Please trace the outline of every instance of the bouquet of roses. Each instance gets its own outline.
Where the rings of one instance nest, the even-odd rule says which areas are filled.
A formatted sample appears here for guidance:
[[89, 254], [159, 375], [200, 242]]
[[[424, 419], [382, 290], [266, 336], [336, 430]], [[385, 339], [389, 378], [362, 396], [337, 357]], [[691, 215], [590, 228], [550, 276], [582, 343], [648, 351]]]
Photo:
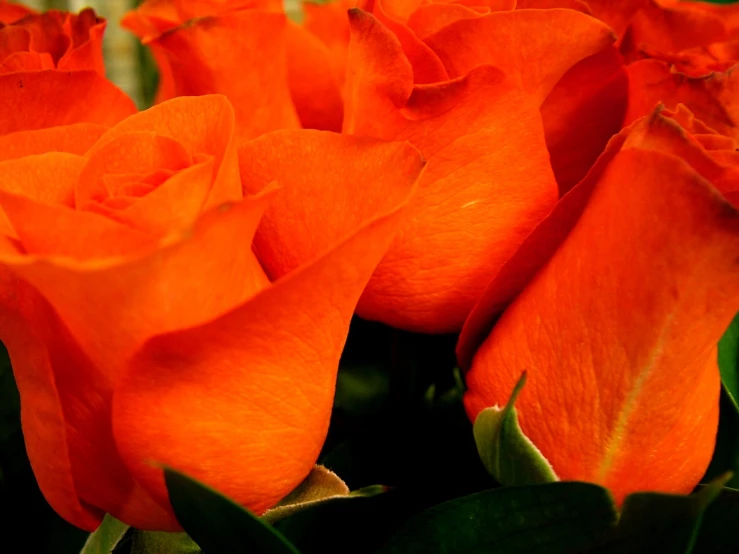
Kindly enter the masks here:
[[[17, 393], [22, 436], [35, 480], [48, 505], [68, 523], [91, 534], [72, 549], [86, 553], [395, 553], [739, 552], [739, 352], [739, 5], [671, 0], [335, 0], [285, 4], [280, 0], [146, 0], [121, 20], [156, 63], [159, 79], [154, 106], [142, 110], [105, 76], [104, 21], [91, 10], [39, 12], [0, 1], [0, 339], [9, 353], [0, 407], [11, 426]], [[25, 517], [6, 457], [0, 455], [0, 519], [11, 533]], [[18, 429], [0, 433], [0, 452], [7, 450]]]

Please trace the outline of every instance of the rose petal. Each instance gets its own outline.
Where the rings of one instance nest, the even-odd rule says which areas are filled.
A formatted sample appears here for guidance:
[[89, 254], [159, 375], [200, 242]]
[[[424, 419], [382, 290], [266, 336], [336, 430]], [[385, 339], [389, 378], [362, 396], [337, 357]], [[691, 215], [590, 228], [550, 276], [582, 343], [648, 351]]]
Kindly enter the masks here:
[[56, 126], [80, 123], [94, 123], [102, 125], [112, 125], [136, 112], [135, 104], [129, 98], [109, 81], [92, 71], [47, 71], [0, 75], [0, 95], [9, 106], [13, 106], [13, 110], [6, 110], [0, 121], [0, 135], [22, 130], [31, 130]]
[[2, 191], [9, 192], [22, 195], [39, 202], [69, 206], [73, 206], [74, 190], [77, 180], [86, 160], [81, 156], [60, 152], [48, 152], [48, 153], [8, 160], [0, 162], [0, 173], [2, 177]]
[[599, 52], [614, 42], [615, 36], [607, 26], [593, 18], [572, 10], [557, 9], [553, 10], [530, 10], [500, 11], [475, 19], [461, 20], [426, 38], [425, 42], [437, 53], [452, 78], [463, 75], [478, 66], [488, 64], [496, 66], [520, 83], [522, 87], [542, 101], [566, 72], [579, 61]]
[[646, 5], [649, 0], [621, 0], [617, 3], [612, 0], [586, 0], [593, 16], [611, 27], [618, 36], [621, 36], [626, 30], [633, 17], [640, 9]]
[[[68, 439], [75, 464], [75, 479], [85, 501], [139, 528], [176, 529], [176, 523], [133, 482], [118, 458], [110, 433], [110, 410], [112, 390], [120, 367], [145, 340], [157, 333], [199, 324], [216, 317], [267, 285], [266, 278], [248, 245], [270, 192], [227, 209], [208, 214], [193, 231], [144, 256], [106, 262], [95, 261], [83, 264], [53, 258], [49, 259], [5, 254], [0, 261], [41, 291], [70, 330], [51, 334], [65, 340], [66, 350], [60, 354], [63, 364], [54, 366], [58, 381], [64, 377], [68, 387], [61, 396], [69, 401], [75, 411], [72, 419], [75, 436]], [[247, 247], [234, 242], [234, 237], [242, 237]], [[218, 285], [219, 280], [228, 283], [227, 287]]]
[[[151, 48], [167, 56], [175, 82], [177, 95], [183, 96], [219, 93], [227, 95], [235, 108], [239, 142], [276, 129], [297, 127], [298, 123], [287, 83], [285, 32], [285, 15], [277, 13], [255, 10], [241, 10], [224, 15], [196, 19], [157, 38], [150, 43]], [[244, 68], [240, 72], [233, 68]]]
[[419, 38], [423, 40], [427, 37], [437, 32], [446, 26], [462, 19], [468, 19], [480, 17], [481, 13], [476, 10], [457, 3], [432, 3], [421, 6], [408, 17], [408, 26]]
[[[60, 204], [46, 204], [21, 195], [11, 193], [6, 190], [0, 190], [0, 204], [17, 236], [29, 254], [68, 256], [80, 260], [91, 260], [96, 258], [126, 255], [150, 246], [153, 242], [152, 238], [136, 230], [94, 213], [77, 211], [70, 207]], [[47, 171], [45, 167], [42, 172], [27, 175], [30, 179], [35, 179]], [[11, 160], [3, 164], [13, 164], [20, 160]], [[46, 158], [46, 156], [38, 156], [35, 158]]]
[[34, 290], [3, 268], [0, 272], [1, 291], [0, 332], [3, 343], [8, 350], [21, 399], [21, 418], [26, 448], [37, 481], [46, 499], [57, 513], [76, 526], [91, 531], [95, 529], [102, 519], [103, 512], [81, 502], [78, 488], [74, 480], [67, 437], [68, 428], [59, 393], [53, 373], [53, 365], [62, 361], [58, 355], [64, 350], [47, 348], [50, 340], [52, 344], [59, 342], [59, 333], [44, 334], [45, 327], [39, 324], [39, 315], [49, 315], [50, 310]]
[[29, 31], [20, 26], [7, 25], [0, 28], [0, 62], [4, 61], [7, 57], [15, 53], [22, 52], [28, 52], [30, 45], [31, 36]]
[[119, 382], [114, 401], [114, 430], [119, 449], [137, 478], [162, 502], [168, 501], [161, 470], [151, 466], [149, 461], [165, 463], [206, 483], [260, 514], [289, 492], [310, 472], [323, 444], [328, 427], [337, 368], [354, 307], [364, 285], [398, 229], [402, 210], [396, 209], [388, 213], [375, 215], [343, 242], [221, 318], [197, 328], [154, 338], [138, 353]]
[[631, 20], [628, 32], [628, 37], [623, 40], [622, 52], [632, 60], [636, 57], [639, 49], [646, 45], [667, 52], [675, 52], [716, 42], [728, 40], [728, 34], [720, 17], [701, 10], [696, 10], [689, 6], [678, 5], [663, 7], [652, 0], [646, 0]]
[[176, 98], [130, 117], [108, 131], [87, 155], [92, 158], [97, 151], [104, 148], [110, 143], [129, 133], [143, 131], [155, 133], [179, 142], [190, 154], [207, 154], [214, 157], [212, 188], [205, 209], [240, 200], [242, 196], [236, 151], [236, 126], [233, 108], [226, 97], [219, 95], [206, 95], [208, 96]]
[[473, 419], [484, 406], [503, 405], [523, 370], [528, 372], [528, 382], [515, 404], [523, 431], [544, 454], [562, 480], [589, 480], [609, 488], [619, 504], [628, 493], [640, 490], [687, 493], [698, 483], [710, 460], [716, 435], [720, 383], [715, 345], [739, 308], [737, 253], [739, 249], [739, 214], [705, 181], [676, 156], [631, 148], [618, 154], [606, 169], [577, 225], [554, 256], [504, 314], [475, 357], [467, 382], [466, 408]]
[[349, 21], [347, 15], [347, 10], [354, 6], [355, 0], [337, 0], [333, 2], [319, 4], [311, 3], [303, 3], [304, 18], [302, 26], [324, 43], [328, 47], [331, 58], [331, 64], [339, 81], [343, 85], [346, 68], [347, 53], [350, 35]]
[[333, 65], [331, 51], [323, 42], [303, 27], [289, 20], [286, 31], [287, 57], [287, 75], [291, 97], [303, 128], [329, 130], [340, 132], [343, 118], [343, 102], [339, 80]]
[[610, 138], [622, 128], [628, 104], [628, 79], [622, 59], [615, 47], [610, 47], [577, 63], [564, 75], [544, 101], [541, 110], [552, 167], [563, 195], [583, 178], [604, 149]]
[[86, 204], [92, 201], [102, 201], [115, 193], [106, 187], [104, 177], [109, 174], [125, 174], [134, 171], [143, 176], [160, 169], [169, 169], [175, 171], [189, 167], [192, 163], [192, 157], [183, 145], [171, 138], [148, 131], [133, 131], [123, 134], [111, 140], [108, 136], [104, 135], [102, 140], [88, 153], [86, 165], [81, 173], [75, 192], [75, 203], [79, 209], [85, 209]]
[[[85, 162], [84, 158], [64, 153], [48, 153], [34, 156], [30, 156], [8, 161], [0, 162], [0, 175], [2, 175], [2, 191], [22, 196], [46, 204], [59, 204], [69, 207], [73, 206], [74, 198], [74, 186]], [[16, 230], [6, 215], [4, 210], [0, 209], [0, 232], [10, 237], [18, 238]], [[20, 226], [25, 229], [27, 222], [23, 221]]]
[[108, 128], [104, 126], [88, 123], [75, 124], [28, 131], [20, 131], [0, 136], [0, 161], [50, 152], [64, 152], [72, 154], [83, 155], [105, 132]]
[[[14, 270], [35, 286], [51, 303], [82, 347], [99, 367], [113, 375], [129, 354], [147, 339], [155, 334], [200, 324], [221, 314], [254, 294], [268, 283], [250, 247], [255, 229], [272, 192], [271, 188], [263, 192], [229, 208], [225, 207], [212, 211], [199, 222], [194, 229], [170, 238], [157, 248], [128, 258], [83, 263], [55, 258], [6, 259], [6, 264], [13, 264]], [[110, 330], [110, 321], [115, 321], [115, 333]]]
[[591, 10], [587, 2], [580, 0], [518, 0], [516, 3], [516, 9], [547, 9], [564, 8], [579, 11], [586, 14], [591, 15]]
[[626, 125], [650, 113], [658, 103], [664, 103], [667, 108], [675, 109], [678, 103], [682, 103], [703, 122], [720, 133], [739, 140], [739, 71], [731, 70], [726, 73], [714, 73], [705, 77], [693, 78], [670, 70], [669, 66], [661, 61], [653, 59], [644, 59], [630, 64], [627, 68], [629, 79], [629, 105], [626, 117]]
[[22, 5], [9, 2], [5, 0], [0, 0], [0, 23], [3, 23], [7, 24], [12, 23], [22, 18], [27, 15], [35, 13], [34, 10]]
[[438, 84], [413, 87], [407, 61], [393, 35], [366, 12], [351, 11], [353, 31], [349, 63], [358, 70], [349, 76], [344, 132], [393, 140], [410, 140], [429, 162], [410, 208], [412, 214], [370, 282], [357, 310], [360, 315], [399, 327], [424, 332], [457, 332], [489, 279], [490, 273], [510, 256], [556, 201], [557, 191], [543, 137], [538, 105], [525, 93], [514, 87], [496, 68], [480, 67], [464, 78]]
[[0, 65], [0, 73], [9, 73], [46, 70], [55, 68], [54, 61], [48, 53], [22, 52], [17, 52], [5, 58]]
[[93, 69], [101, 76], [105, 77], [105, 67], [103, 53], [103, 37], [106, 27], [106, 21], [96, 16], [94, 11], [90, 8], [81, 11], [78, 15], [69, 14], [65, 23], [72, 41], [71, 48], [62, 56], [57, 65], [59, 70], [84, 70]]
[[552, 211], [526, 238], [519, 248], [502, 266], [479, 297], [461, 331], [456, 350], [458, 363], [462, 369], [467, 370], [471, 365], [473, 357], [480, 346], [489, 334], [498, 318], [505, 308], [520, 292], [553, 255], [577, 222], [589, 199], [595, 186], [612, 159], [620, 150], [633, 126], [613, 137], [602, 154], [584, 179], [561, 198]]
[[496, 320], [506, 307], [553, 255], [575, 225], [586, 206], [596, 184], [617, 153], [623, 148], [628, 147], [655, 150], [679, 156], [723, 192], [729, 193], [737, 181], [737, 164], [714, 159], [681, 129], [667, 118], [670, 114], [659, 108], [650, 117], [642, 118], [612, 138], [604, 152], [585, 178], [558, 202], [555, 208], [526, 239], [519, 250], [509, 259], [485, 289], [464, 325], [457, 346], [457, 357], [461, 368], [469, 369], [475, 352], [490, 333]]
[[412, 67], [414, 82], [418, 84], [444, 81], [449, 78], [442, 62], [434, 51], [426, 44], [402, 21], [385, 12], [383, 0], [366, 0], [358, 3], [358, 7], [369, 13], [373, 14], [377, 19], [381, 23], [391, 31], [400, 43], [403, 50]]
[[[250, 194], [273, 181], [283, 186], [265, 213], [254, 241], [254, 248], [267, 273], [274, 281], [322, 254], [373, 215], [385, 213], [399, 205], [407, 197], [409, 188], [418, 178], [423, 165], [419, 152], [407, 143], [388, 143], [370, 139], [323, 132], [291, 131], [277, 131], [246, 143], [239, 150], [241, 173], [246, 193]], [[281, 163], [269, 163], [278, 159]]]

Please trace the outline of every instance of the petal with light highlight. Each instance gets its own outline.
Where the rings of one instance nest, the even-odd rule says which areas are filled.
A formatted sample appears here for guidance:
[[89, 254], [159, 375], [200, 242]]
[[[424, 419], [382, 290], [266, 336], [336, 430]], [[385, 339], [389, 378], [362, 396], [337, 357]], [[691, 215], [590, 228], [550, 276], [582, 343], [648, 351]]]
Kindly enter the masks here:
[[432, 85], [413, 85], [408, 62], [394, 36], [371, 15], [358, 10], [351, 12], [353, 38], [350, 49], [350, 66], [359, 68], [348, 76], [344, 132], [393, 140], [407, 140], [417, 147], [428, 162], [417, 193], [410, 205], [411, 216], [369, 283], [357, 310], [361, 316], [402, 328], [422, 332], [457, 332], [493, 273], [516, 250], [527, 235], [554, 206], [558, 193], [546, 149], [538, 104], [497, 69], [489, 66], [478, 67], [466, 77]]
[[298, 120], [290, 96], [287, 80], [285, 34], [285, 15], [278, 13], [255, 10], [243, 10], [222, 15], [194, 19], [162, 35], [150, 43], [152, 49], [167, 56], [178, 96], [186, 96], [218, 93], [227, 95], [235, 108], [239, 141], [244, 141], [272, 130], [298, 127]]
[[687, 494], [698, 483], [710, 461], [716, 434], [720, 383], [715, 345], [739, 308], [739, 262], [739, 213], [706, 181], [675, 155], [629, 147], [617, 155], [604, 171], [581, 218], [557, 252], [506, 311], [476, 355], [467, 379], [466, 409], [472, 419], [485, 407], [503, 403], [524, 370], [529, 379], [516, 404], [521, 428], [548, 459], [561, 479], [591, 481], [610, 488], [619, 504], [628, 493], [645, 490]]
[[48, 70], [46, 71], [0, 75], [0, 95], [9, 106], [13, 106], [13, 110], [6, 110], [0, 120], [0, 135], [23, 130], [31, 130], [78, 123], [92, 123], [111, 126], [137, 111], [134, 103], [119, 89], [109, 81], [93, 71], [78, 71], [64, 72]]
[[425, 42], [439, 55], [451, 77], [458, 77], [481, 65], [489, 64], [501, 69], [540, 101], [544, 99], [563, 75], [578, 62], [605, 49], [616, 40], [611, 29], [599, 21], [580, 12], [566, 9], [497, 11], [476, 19], [466, 19], [450, 25], [433, 35], [426, 38]]
[[90, 123], [78, 123], [28, 131], [19, 131], [5, 135], [0, 135], [0, 161], [51, 152], [63, 152], [73, 154], [82, 155], [107, 131], [108, 127]]
[[134, 357], [120, 381], [114, 401], [114, 431], [120, 452], [139, 481], [163, 503], [168, 499], [161, 470], [150, 465], [150, 461], [166, 464], [206, 483], [260, 514], [292, 490], [311, 470], [326, 437], [332, 405], [337, 366], [357, 300], [372, 271], [385, 252], [401, 221], [402, 208], [383, 214], [376, 214], [347, 238], [315, 260], [293, 272], [231, 312], [203, 326], [154, 338]]

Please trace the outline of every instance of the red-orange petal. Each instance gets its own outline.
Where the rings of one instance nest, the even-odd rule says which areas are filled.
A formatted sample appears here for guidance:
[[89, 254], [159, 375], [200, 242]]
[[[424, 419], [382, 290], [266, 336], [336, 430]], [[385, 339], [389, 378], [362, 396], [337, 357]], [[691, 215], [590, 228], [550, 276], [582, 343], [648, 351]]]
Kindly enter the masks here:
[[323, 132], [293, 131], [277, 131], [246, 143], [239, 150], [241, 174], [246, 193], [251, 194], [273, 181], [281, 185], [274, 201], [266, 211], [254, 240], [254, 249], [272, 280], [280, 278], [322, 254], [373, 215], [386, 213], [405, 201], [410, 187], [418, 178], [423, 165], [419, 152], [408, 143], [379, 141], [375, 139]]
[[587, 2], [583, 0], [518, 0], [516, 3], [516, 9], [547, 9], [564, 8], [579, 11], [586, 14], [591, 15], [591, 10]]
[[[234, 107], [238, 126], [237, 136], [240, 142], [272, 130], [298, 127], [298, 120], [290, 96], [287, 80], [284, 14], [255, 10], [241, 10], [218, 16], [205, 17], [193, 20], [162, 35], [149, 44], [153, 50], [167, 56], [174, 80], [177, 95], [184, 96], [218, 93], [227, 95]], [[244, 71], [233, 71], [242, 67]]]
[[559, 200], [554, 208], [526, 238], [519, 248], [492, 277], [490, 282], [482, 293], [463, 326], [456, 349], [458, 363], [463, 370], [468, 370], [476, 352], [493, 328], [494, 324], [507, 305], [513, 300], [552, 256], [577, 222], [603, 172], [613, 158], [620, 150], [634, 125], [613, 137], [586, 177]]
[[332, 66], [340, 82], [343, 86], [346, 69], [346, 62], [350, 33], [349, 22], [346, 10], [354, 6], [354, 0], [337, 0], [333, 2], [319, 4], [313, 3], [303, 3], [304, 18], [302, 22], [302, 26], [326, 45], [330, 53]]
[[0, 135], [0, 161], [51, 152], [62, 152], [72, 154], [82, 155], [108, 130], [106, 126], [89, 123], [74, 124], [27, 131], [19, 131], [5, 135]]
[[105, 66], [103, 54], [103, 37], [106, 27], [106, 20], [98, 18], [92, 9], [88, 8], [81, 11], [78, 15], [72, 14], [68, 15], [65, 22], [65, 30], [69, 33], [71, 44], [69, 50], [62, 56], [57, 65], [57, 69], [70, 71], [77, 70], [86, 70], [93, 69], [101, 76], [105, 77]]
[[20, 4], [12, 3], [6, 0], [0, 0], [0, 23], [10, 24], [16, 21], [27, 15], [35, 13], [34, 10]]
[[593, 16], [610, 26], [616, 33], [620, 37], [626, 30], [635, 14], [651, 0], [621, 0], [617, 3], [612, 0], [586, 0], [587, 3]]
[[562, 194], [566, 193], [585, 176], [612, 136], [621, 130], [626, 114], [628, 102], [628, 77], [621, 57], [615, 47], [610, 47], [577, 63], [562, 77], [543, 103], [541, 109], [547, 143], [554, 172]]
[[655, 59], [644, 59], [630, 64], [627, 68], [629, 79], [629, 103], [625, 124], [629, 124], [639, 118], [650, 113], [658, 103], [662, 103], [669, 109], [673, 110], [681, 103], [706, 124], [717, 131], [739, 140], [739, 73], [736, 69], [723, 73], [716, 72], [703, 77], [693, 78], [672, 70], [666, 63]]
[[207, 95], [205, 96], [176, 98], [129, 117], [108, 131], [88, 153], [88, 157], [94, 157], [96, 152], [112, 142], [127, 134], [143, 131], [156, 133], [179, 143], [192, 155], [201, 154], [212, 156], [214, 160], [211, 192], [203, 209], [209, 209], [227, 202], [235, 202], [242, 198], [241, 183], [238, 171], [236, 125], [234, 110], [227, 98], [221, 95]]
[[[733, 141], [720, 135], [689, 135], [686, 130], [673, 123], [671, 119], [677, 120], [690, 131], [713, 132], [689, 112], [684, 106], [680, 105], [675, 113], [658, 108], [648, 117], [642, 118], [612, 138], [603, 154], [585, 178], [558, 202], [555, 208], [526, 239], [521, 247], [492, 279], [464, 324], [457, 346], [457, 357], [461, 367], [466, 370], [470, 367], [474, 354], [493, 327], [494, 323], [506, 307], [550, 258], [576, 223], [586, 205], [594, 187], [611, 160], [625, 146], [660, 151], [676, 155], [684, 160], [697, 172], [727, 196], [729, 202], [736, 203], [732, 196], [739, 185], [739, 157], [735, 156]], [[731, 142], [731, 150], [723, 152], [706, 150], [700, 139], [707, 137], [724, 138]]]
[[[49, 204], [55, 204], [71, 207], [74, 203], [74, 187], [81, 170], [85, 162], [84, 158], [70, 154], [53, 152], [40, 155], [26, 157], [0, 162], [0, 175], [2, 175], [2, 191], [24, 196], [38, 202]], [[17, 232], [3, 210], [0, 208], [0, 233], [14, 238], [18, 238]], [[21, 226], [25, 229], [25, 222], [21, 222]]]
[[102, 201], [117, 192], [106, 187], [106, 175], [139, 174], [143, 177], [160, 169], [176, 171], [189, 167], [192, 163], [192, 155], [178, 141], [150, 130], [127, 132], [112, 139], [105, 137], [88, 153], [86, 165], [80, 176], [75, 196], [76, 204], [79, 209], [86, 209], [86, 204], [92, 201]]
[[[678, 52], [682, 50], [728, 40], [728, 34], [721, 18], [706, 11], [693, 9], [689, 3], [679, 3], [669, 6], [661, 6], [653, 0], [648, 0], [634, 16], [631, 21], [628, 32], [629, 38], [622, 43], [625, 48], [629, 42], [637, 49], [645, 45], [667, 52]], [[624, 51], [625, 55], [638, 53]]]
[[737, 253], [739, 249], [739, 214], [715, 189], [675, 155], [629, 147], [615, 156], [603, 173], [578, 223], [551, 259], [505, 313], [475, 356], [467, 381], [466, 409], [472, 419], [486, 406], [503, 405], [523, 371], [528, 371], [528, 381], [516, 404], [522, 429], [547, 458], [561, 479], [593, 481], [610, 489], [619, 503], [629, 493], [644, 489], [687, 494], [698, 482], [710, 461], [716, 434], [720, 382], [715, 345], [739, 308]]
[[615, 38], [610, 28], [595, 19], [575, 10], [556, 9], [552, 10], [522, 10], [494, 12], [476, 19], [461, 20], [426, 38], [425, 42], [439, 55], [451, 77], [464, 75], [477, 66], [489, 64], [500, 68], [542, 102], [563, 75], [579, 61], [599, 52], [613, 43]]
[[335, 68], [331, 51], [322, 41], [301, 25], [288, 21], [286, 30], [287, 76], [292, 100], [303, 128], [335, 131], [340, 132], [343, 118], [343, 101], [341, 91], [341, 83]]
[[446, 3], [438, 2], [423, 5], [413, 12], [408, 19], [408, 27], [422, 40], [440, 30], [446, 26], [462, 19], [468, 19], [480, 17], [482, 15], [479, 11], [459, 3]]
[[[218, 316], [249, 297], [269, 283], [251, 249], [252, 237], [262, 214], [273, 192], [270, 188], [263, 193], [231, 206], [226, 205], [205, 215], [194, 228], [175, 235], [147, 251], [126, 257], [82, 263], [58, 258], [9, 259], [5, 262], [43, 294], [62, 318], [79, 344], [101, 370], [114, 377], [129, 355], [147, 339], [156, 334], [201, 324]], [[112, 320], [117, 321], [114, 330], [107, 324]]]
[[[80, 260], [126, 255], [151, 246], [155, 239], [148, 235], [96, 213], [78, 211], [63, 204], [47, 204], [19, 194], [8, 192], [14, 183], [5, 190], [0, 189], [0, 204], [16, 235], [29, 254], [66, 256]], [[26, 175], [27, 179], [38, 179], [48, 171], [44, 170]], [[2, 163], [11, 164], [30, 159], [23, 158]], [[42, 160], [47, 156], [36, 156]]]
[[414, 81], [416, 84], [431, 83], [448, 80], [449, 76], [443, 64], [436, 53], [409, 28], [404, 21], [386, 13], [384, 0], [367, 0], [357, 3], [358, 7], [374, 15], [377, 19], [381, 23], [393, 33], [399, 42], [413, 70]]
[[[65, 354], [63, 349], [49, 347], [49, 341], [53, 344], [59, 344], [59, 333], [45, 333], [49, 328], [41, 318], [54, 316], [47, 306], [34, 290], [3, 267], [0, 271], [0, 336], [9, 354], [21, 399], [21, 420], [26, 448], [38, 484], [47, 501], [64, 519], [85, 530], [93, 531], [102, 520], [103, 512], [81, 501], [80, 492], [74, 478], [68, 436], [70, 432], [52, 367], [62, 361], [58, 354]], [[19, 305], [18, 298], [23, 298], [23, 303]]]
[[538, 104], [509, 81], [497, 69], [487, 66], [478, 68], [464, 78], [433, 85], [412, 86], [408, 62], [393, 35], [370, 15], [359, 10], [351, 12], [353, 31], [349, 65], [358, 69], [349, 75], [344, 132], [389, 140], [408, 140], [417, 147], [428, 161], [418, 192], [411, 203], [411, 216], [368, 285], [357, 310], [360, 315], [399, 327], [424, 332], [457, 332], [495, 269], [505, 261], [556, 203], [557, 191], [544, 141]]
[[114, 431], [120, 452], [138, 479], [163, 503], [168, 499], [161, 471], [149, 462], [163, 463], [198, 478], [258, 513], [274, 505], [309, 473], [323, 445], [330, 418], [337, 367], [355, 304], [366, 282], [391, 241], [401, 221], [402, 210], [397, 207], [388, 213], [376, 214], [353, 232], [346, 228], [347, 238], [317, 259], [290, 274], [223, 317], [200, 327], [153, 338], [133, 359], [119, 382], [114, 401]]
[[0, 75], [0, 95], [9, 106], [13, 106], [13, 110], [6, 110], [0, 121], [0, 135], [22, 130], [33, 130], [49, 127], [79, 123], [93, 123], [103, 125], [112, 125], [137, 111], [135, 105], [123, 92], [110, 82], [93, 71], [47, 71]]

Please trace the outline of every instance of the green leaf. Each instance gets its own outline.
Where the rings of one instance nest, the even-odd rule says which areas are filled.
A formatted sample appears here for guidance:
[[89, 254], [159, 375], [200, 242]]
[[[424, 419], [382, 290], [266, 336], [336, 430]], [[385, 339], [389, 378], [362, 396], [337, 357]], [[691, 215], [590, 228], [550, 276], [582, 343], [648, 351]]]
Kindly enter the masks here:
[[172, 469], [165, 468], [164, 473], [169, 496], [178, 521], [194, 541], [208, 554], [227, 554], [249, 552], [264, 554], [299, 554], [298, 550], [278, 531], [241, 506], [205, 485]]
[[479, 454], [485, 468], [499, 483], [506, 485], [520, 485], [556, 482], [558, 478], [551, 465], [530, 439], [524, 434], [519, 425], [514, 404], [526, 381], [525, 371], [514, 389], [507, 404], [502, 410], [496, 406], [483, 410], [476, 419], [473, 431]]
[[97, 530], [90, 534], [81, 551], [80, 554], [110, 554], [129, 531], [130, 527], [109, 515], [106, 515]]
[[696, 493], [688, 496], [651, 493], [635, 493], [625, 499], [619, 523], [603, 545], [595, 550], [599, 554], [619, 554], [625, 552], [636, 554], [648, 554], [656, 552], [689, 554], [692, 550], [699, 532], [704, 512], [713, 501], [718, 497], [730, 475], [725, 475], [701, 489]]
[[739, 410], [739, 315], [738, 313], [720, 341], [718, 345], [718, 361], [722, 382], [734, 404]]
[[607, 532], [615, 522], [616, 514], [610, 494], [604, 489], [592, 484], [568, 482], [493, 489], [444, 503], [422, 512], [401, 526], [377, 554], [419, 554], [432, 552], [436, 554], [505, 554], [509, 553], [550, 554], [577, 552], [582, 551], [593, 542], [593, 538]]
[[201, 554], [202, 552], [198, 545], [185, 533], [178, 533], [143, 531], [135, 530], [132, 534], [132, 544], [130, 554]]
[[277, 505], [263, 514], [262, 519], [269, 523], [273, 523], [308, 507], [332, 498], [347, 497], [350, 493], [349, 488], [339, 476], [321, 465], [316, 465], [303, 482]]
[[716, 444], [710, 465], [703, 480], [713, 479], [727, 471], [734, 471], [734, 476], [726, 485], [739, 489], [739, 405], [737, 401], [739, 397], [739, 314], [735, 318], [718, 344], [718, 362], [721, 375], [722, 387], [720, 402], [720, 416]]
[[734, 476], [726, 483], [730, 487], [739, 488], [739, 411], [730, 396], [725, 386], [722, 386], [720, 401], [720, 416], [716, 443], [710, 464], [702, 481], [709, 481], [728, 471], [734, 471]]
[[343, 367], [337, 376], [336, 392], [334, 402], [335, 407], [350, 414], [360, 416], [370, 416], [382, 410], [387, 403], [389, 384], [388, 372], [380, 367], [366, 364]]

